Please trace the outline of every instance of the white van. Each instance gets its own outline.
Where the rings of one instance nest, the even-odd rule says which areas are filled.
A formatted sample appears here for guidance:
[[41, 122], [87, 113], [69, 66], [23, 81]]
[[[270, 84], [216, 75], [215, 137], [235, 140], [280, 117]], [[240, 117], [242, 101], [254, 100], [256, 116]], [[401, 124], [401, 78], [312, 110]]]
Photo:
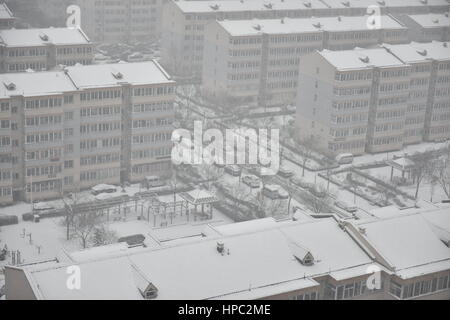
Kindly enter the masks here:
[[165, 184], [160, 178], [159, 176], [146, 176], [144, 182], [144, 187], [149, 188], [164, 186]]
[[349, 164], [353, 162], [353, 154], [349, 153], [345, 153], [341, 154], [340, 153], [337, 157], [336, 155], [336, 161], [340, 164]]

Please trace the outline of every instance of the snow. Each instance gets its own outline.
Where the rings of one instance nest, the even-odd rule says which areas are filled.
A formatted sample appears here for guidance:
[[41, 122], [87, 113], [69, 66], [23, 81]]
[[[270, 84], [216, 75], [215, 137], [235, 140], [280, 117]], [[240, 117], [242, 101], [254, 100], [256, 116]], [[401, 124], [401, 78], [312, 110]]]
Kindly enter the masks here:
[[[294, 0], [276, 1], [271, 1], [272, 7], [265, 7], [266, 2], [261, 0], [249, 1], [239, 1], [231, 0], [229, 1], [176, 1], [175, 3], [183, 13], [193, 13], [191, 12], [200, 13], [223, 12], [255, 11], [291, 10], [296, 10], [327, 9], [326, 5], [318, 0], [308, 0], [307, 2], [311, 4], [310, 9], [305, 5], [306, 1], [304, 2]], [[216, 5], [218, 5], [218, 9], [214, 9]]]
[[[406, 63], [423, 63], [429, 61], [430, 59], [443, 60], [450, 60], [450, 47], [445, 47], [443, 42], [433, 41], [428, 43], [424, 43], [412, 42], [408, 44], [396, 44], [398, 45], [383, 44], [383, 46], [389, 50], [394, 54], [401, 60]], [[420, 54], [425, 52], [425, 55]], [[450, 18], [448, 18], [450, 22]]]
[[428, 14], [409, 15], [409, 17], [422, 27], [426, 28], [443, 27], [449, 27], [450, 25], [450, 18], [448, 15], [442, 14], [431, 13], [429, 14]]
[[[69, 76], [78, 88], [114, 87], [119, 85], [124, 82], [134, 85], [163, 84], [172, 84], [174, 83], [167, 74], [157, 62], [153, 60], [152, 61], [129, 63], [103, 64], [99, 65], [89, 65], [69, 67], [66, 68], [68, 76]], [[112, 74], [121, 73], [122, 78], [118, 79]]]
[[13, 15], [7, 6], [6, 3], [1, 3], [0, 6], [0, 19], [13, 19], [14, 17]]
[[[72, 83], [69, 78], [65, 76], [64, 72], [40, 72], [30, 73], [24, 72], [22, 73], [16, 73], [0, 74], [0, 83], [2, 84], [0, 87], [0, 98], [8, 98], [15, 95], [34, 96], [53, 94], [59, 94], [66, 92], [76, 91], [76, 87]], [[12, 82], [16, 86], [14, 90], [8, 90], [4, 84], [8, 84]]]
[[[377, 67], [394, 67], [407, 66], [393, 55], [389, 53], [383, 48], [367, 49], [357, 48], [352, 50], [337, 51], [333, 51], [325, 49], [319, 52], [320, 55], [336, 68], [340, 70], [359, 69], [363, 69]], [[367, 57], [368, 59], [367, 63], [362, 60]]]
[[132, 268], [126, 258], [117, 258], [104, 261], [97, 261], [89, 263], [77, 264], [80, 269], [81, 283], [81, 288], [72, 290], [68, 288], [67, 283], [68, 277], [67, 268], [71, 265], [62, 265], [57, 268], [31, 272], [33, 278], [38, 285], [38, 289], [43, 299], [56, 300], [141, 300], [142, 296], [138, 291]]
[[[288, 18], [278, 19], [269, 19], [233, 20], [217, 21], [227, 32], [233, 36], [243, 36], [267, 34], [283, 34], [306, 33], [316, 33], [326, 31], [331, 32], [367, 30], [367, 22], [368, 16], [352, 16], [348, 17], [340, 17], [340, 20], [336, 17], [316, 17], [297, 19]], [[389, 16], [384, 15], [380, 17], [383, 29], [405, 29], [407, 28]], [[319, 28], [313, 25], [321, 24]], [[254, 27], [259, 26], [260, 30]]]
[[413, 215], [399, 216], [371, 222], [361, 223], [357, 225], [365, 229], [365, 236], [368, 240], [392, 266], [399, 270], [420, 266], [444, 260], [450, 260], [450, 250], [439, 238], [425, 219], [418, 213]]
[[[25, 47], [48, 46], [49, 44], [60, 45], [76, 45], [89, 44], [90, 42], [86, 35], [79, 28], [43, 28], [21, 29], [16, 29], [3, 30], [0, 31], [0, 39], [3, 44], [8, 47]], [[48, 36], [48, 41], [46, 41], [41, 38], [42, 34]]]

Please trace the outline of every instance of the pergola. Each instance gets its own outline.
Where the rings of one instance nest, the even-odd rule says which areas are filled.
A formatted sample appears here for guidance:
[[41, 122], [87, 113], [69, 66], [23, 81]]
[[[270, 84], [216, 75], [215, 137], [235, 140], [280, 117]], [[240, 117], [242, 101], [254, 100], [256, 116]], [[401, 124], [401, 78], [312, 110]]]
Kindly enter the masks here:
[[[212, 220], [213, 212], [213, 208], [212, 204], [218, 202], [217, 197], [213, 194], [206, 190], [200, 189], [196, 189], [194, 190], [180, 193], [180, 197], [186, 201], [188, 207], [190, 205], [194, 206], [194, 219], [198, 215], [202, 217], [206, 217]], [[209, 206], [209, 211], [207, 214], [205, 211], [205, 206]], [[198, 209], [199, 205], [201, 208], [200, 212]]]
[[411, 172], [415, 165], [414, 161], [411, 160], [405, 157], [400, 158], [388, 160], [387, 163], [391, 167], [391, 171], [390, 180], [392, 181], [394, 173], [394, 169], [396, 169], [402, 172], [402, 179], [406, 178], [405, 177], [405, 173], [407, 173], [409, 180], [411, 177]]

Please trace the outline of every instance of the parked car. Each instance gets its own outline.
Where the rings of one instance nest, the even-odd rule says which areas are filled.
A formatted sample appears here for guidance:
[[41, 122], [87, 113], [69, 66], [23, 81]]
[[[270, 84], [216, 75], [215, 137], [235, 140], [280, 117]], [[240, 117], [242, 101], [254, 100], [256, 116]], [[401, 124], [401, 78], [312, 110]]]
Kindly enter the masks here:
[[265, 185], [262, 191], [263, 195], [269, 198], [274, 200], [279, 198], [279, 192], [280, 186], [276, 185], [269, 184]]
[[242, 182], [246, 184], [252, 188], [259, 188], [260, 186], [260, 179], [257, 177], [253, 175], [247, 175], [242, 178]]
[[349, 153], [344, 153], [336, 156], [336, 161], [340, 164], [348, 164], [352, 163], [354, 158], [353, 159], [353, 154]]
[[336, 201], [335, 204], [335, 206], [344, 210], [350, 213], [355, 213], [357, 211], [357, 207], [353, 205], [351, 205], [343, 201]]
[[242, 171], [240, 167], [237, 165], [229, 165], [225, 167], [225, 172], [226, 172], [233, 176], [240, 176]]
[[308, 189], [313, 195], [319, 198], [324, 198], [326, 195], [326, 191], [322, 190], [321, 190], [315, 185], [312, 186], [312, 187]]
[[280, 167], [277, 173], [280, 176], [284, 178], [289, 178], [293, 176], [293, 171], [285, 167]]
[[280, 199], [287, 199], [289, 198], [289, 194], [286, 190], [281, 187], [278, 190], [278, 195]]
[[93, 195], [97, 195], [101, 193], [111, 193], [116, 192], [117, 188], [116, 186], [105, 184], [100, 184], [91, 188], [91, 192]]

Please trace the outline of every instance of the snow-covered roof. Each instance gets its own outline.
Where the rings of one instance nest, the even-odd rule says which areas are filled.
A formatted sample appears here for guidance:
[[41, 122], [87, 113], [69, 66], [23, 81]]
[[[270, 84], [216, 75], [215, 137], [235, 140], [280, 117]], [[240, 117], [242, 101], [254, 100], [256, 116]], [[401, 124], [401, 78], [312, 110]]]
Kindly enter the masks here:
[[71, 264], [62, 264], [55, 268], [50, 268], [39, 270], [35, 270], [31, 273], [33, 280], [37, 285], [34, 291], [38, 291], [42, 299], [55, 300], [139, 300], [143, 298], [138, 289], [133, 272], [132, 267], [126, 258], [115, 258], [107, 260], [100, 260], [75, 265], [80, 268], [80, 272], [81, 286], [79, 290], [75, 289], [70, 290], [67, 284], [69, 276], [68, 271]]
[[395, 45], [387, 44], [383, 44], [383, 48], [384, 47], [401, 60], [406, 63], [415, 63], [429, 61], [430, 59], [439, 60], [450, 60], [450, 44], [445, 42], [435, 41], [431, 42], [425, 43], [412, 42], [408, 44], [399, 44]]
[[64, 92], [76, 91], [76, 88], [67, 76], [62, 72], [41, 72], [29, 73], [26, 72], [22, 73], [16, 73], [0, 74], [0, 98], [8, 98], [15, 95], [33, 96], [57, 94], [60, 94]]
[[[366, 275], [368, 266], [373, 264], [372, 260], [339, 226], [333, 218], [324, 218], [305, 223], [292, 221], [261, 230], [251, 231], [250, 225], [242, 229], [242, 233], [235, 233], [226, 236], [214, 235], [201, 238], [195, 241], [183, 242], [151, 249], [142, 249], [133, 253], [129, 252], [122, 257], [107, 258], [77, 263], [81, 268], [83, 279], [81, 292], [69, 292], [61, 278], [66, 275], [66, 269], [58, 264], [45, 270], [30, 268], [29, 272], [34, 282], [38, 284], [44, 298], [74, 299], [91, 297], [95, 294], [97, 299], [116, 298], [142, 298], [134, 292], [138, 285], [130, 269], [134, 268], [140, 271], [141, 277], [153, 284], [158, 290], [157, 299], [255, 299], [310, 287], [314, 288], [318, 285], [314, 278], [346, 269], [348, 278]], [[304, 265], [296, 259], [295, 255], [301, 256], [310, 254], [314, 257], [314, 264]], [[223, 243], [224, 249], [221, 254], [218, 249], [218, 242]], [[112, 290], [111, 285], [118, 286]]]
[[215, 195], [208, 191], [203, 189], [196, 189], [189, 191], [180, 193], [180, 197], [185, 200], [191, 204], [196, 205], [206, 204], [210, 204], [218, 201], [217, 197]]
[[366, 9], [371, 5], [376, 5], [382, 8], [386, 8], [405, 7], [425, 7], [425, 8], [433, 6], [445, 6], [449, 4], [446, 0], [390, 0], [323, 0], [323, 2], [333, 8], [362, 8]]
[[[396, 275], [406, 278], [418, 276], [427, 273], [450, 269], [450, 248], [445, 245], [441, 240], [439, 234], [434, 231], [432, 226], [426, 217], [421, 214], [405, 214], [373, 221], [369, 222], [356, 223], [362, 232], [363, 235], [378, 252], [391, 266], [394, 270]], [[440, 268], [435, 268], [437, 263]], [[431, 212], [427, 215], [433, 215]], [[450, 228], [449, 224], [446, 228]]]
[[448, 11], [447, 13], [439, 14], [434, 13], [426, 14], [409, 15], [409, 17], [419, 25], [424, 28], [448, 27], [450, 26], [450, 17]]
[[288, 0], [282, 1], [278, 0], [274, 1], [256, 0], [246, 0], [212, 1], [208, 0], [206, 1], [178, 1], [174, 2], [180, 9], [184, 13], [212, 13], [221, 12], [260, 11], [294, 10], [302, 10], [306, 11], [316, 9], [326, 9], [329, 7], [319, 0], [306, 0], [302, 1], [292, 0]]
[[174, 83], [174, 82], [157, 61], [152, 60], [152, 61], [129, 63], [103, 64], [99, 65], [83, 65], [68, 67], [66, 69], [67, 74], [78, 88], [85, 88], [108, 87], [118, 86], [122, 83], [128, 83], [132, 85], [165, 84]]
[[1, 3], [0, 6], [0, 19], [14, 19], [14, 17], [12, 13], [8, 7], [7, 7], [6, 3]]
[[381, 48], [369, 49], [356, 48], [352, 50], [332, 51], [327, 49], [317, 52], [319, 54], [338, 70], [366, 69], [370, 69], [374, 67], [398, 67], [405, 66], [405, 64], [393, 55], [387, 52], [385, 49]]
[[[218, 24], [228, 32], [231, 36], [245, 36], [267, 34], [284, 34], [307, 33], [315, 33], [325, 31], [329, 32], [352, 31], [367, 31], [367, 22], [368, 16], [345, 16], [341, 17], [321, 17], [301, 18], [265, 19], [231, 20], [217, 21]], [[401, 24], [390, 16], [386, 15], [381, 15], [381, 23], [382, 29], [407, 29]]]
[[0, 30], [0, 44], [9, 47], [28, 47], [45, 46], [50, 44], [59, 45], [74, 45], [91, 44], [90, 40], [82, 30], [78, 28], [47, 28], [25, 29], [13, 29]]
[[248, 232], [253, 232], [257, 231], [264, 230], [276, 227], [277, 223], [273, 217], [266, 218], [235, 223], [215, 226], [208, 225], [208, 227], [213, 229], [219, 234], [224, 236], [228, 236], [232, 235], [241, 234]]
[[406, 4], [405, 0], [314, 0], [243, 0], [215, 1], [208, 0], [206, 1], [177, 1], [173, 2], [185, 13], [202, 13], [225, 12], [248, 11], [264, 11], [287, 10], [300, 10], [305, 11], [317, 9], [339, 9], [352, 8], [367, 9], [369, 6], [374, 5], [384, 8], [423, 7], [427, 8], [435, 6], [442, 7], [450, 4], [445, 0], [409, 0]]

